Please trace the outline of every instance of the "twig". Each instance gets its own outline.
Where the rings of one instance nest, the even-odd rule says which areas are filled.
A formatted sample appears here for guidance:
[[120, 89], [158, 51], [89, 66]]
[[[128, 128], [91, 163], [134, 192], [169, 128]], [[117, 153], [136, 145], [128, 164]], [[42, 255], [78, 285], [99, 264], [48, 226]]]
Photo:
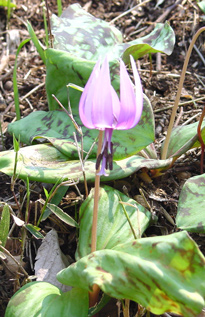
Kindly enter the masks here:
[[[198, 80], [203, 86], [204, 88], [205, 86], [205, 85], [203, 81], [201, 80], [204, 79], [205, 77], [203, 76], [199, 76], [201, 75], [194, 74]], [[201, 79], [201, 78], [202, 78], [203, 79]]]
[[151, 1], [150, 0], [146, 0], [142, 2], [128, 10], [124, 12], [109, 22], [109, 24], [112, 24], [117, 20], [126, 15], [134, 10], [138, 7], [142, 6], [147, 3]]
[[161, 52], [157, 52], [156, 55], [156, 69], [159, 73], [161, 70]]
[[21, 264], [16, 260], [14, 256], [12, 256], [12, 254], [5, 248], [1, 245], [0, 244], [0, 249], [2, 249], [5, 254], [12, 258], [12, 259], [18, 266], [27, 278], [29, 277], [28, 273], [27, 273]]
[[165, 140], [163, 149], [162, 154], [162, 159], [166, 159], [167, 157], [167, 153], [170, 140], [171, 132], [173, 127], [176, 114], [177, 111], [180, 98], [186, 71], [190, 57], [193, 47], [197, 39], [202, 32], [205, 31], [205, 27], [201, 27], [194, 36], [187, 52], [183, 67], [182, 72], [179, 83], [179, 85], [175, 101], [173, 108], [172, 113], [170, 120], [169, 126], [167, 132], [167, 136]]
[[[161, 71], [161, 74], [166, 74], [167, 76], [177, 78], [182, 76], [179, 74], [171, 73], [167, 71]], [[140, 69], [139, 67], [138, 72], [143, 72], [147, 73], [149, 72], [150, 74], [150, 70], [146, 69]], [[159, 71], [153, 70], [152, 72], [157, 74], [158, 72]], [[186, 75], [187, 74], [191, 75], [191, 72], [186, 71]]]
[[83, 143], [82, 138], [83, 138], [81, 134], [81, 150], [80, 150], [76, 135], [76, 134], [77, 133], [73, 132], [74, 137], [76, 146], [77, 148], [78, 155], [80, 162], [83, 175], [84, 180], [85, 192], [85, 196], [88, 197], [88, 189], [86, 177], [85, 172], [83, 158], [83, 146], [82, 141]]
[[76, 136], [75, 131], [74, 134], [75, 143], [77, 148], [78, 154], [82, 169], [84, 179], [84, 183], [85, 187], [86, 197], [88, 196], [88, 189], [86, 177], [84, 168], [83, 153], [83, 135], [81, 127], [78, 125], [74, 118], [71, 109], [70, 104], [69, 102], [69, 106], [70, 114], [67, 110], [55, 96], [55, 95], [52, 94], [52, 96], [58, 103], [63, 110], [64, 110], [71, 120], [75, 128], [79, 133], [81, 137], [81, 154], [79, 148], [79, 147]]
[[163, 22], [173, 9], [180, 4], [182, 0], [178, 0], [178, 1], [169, 7], [164, 11], [162, 15], [161, 15], [157, 18], [156, 22], [149, 26], [146, 30], [141, 33], [140, 34], [139, 36], [141, 37], [145, 35], [145, 33], [149, 33], [153, 28], [154, 24], [161, 22]]
[[184, 123], [180, 126], [185, 126], [186, 125], [192, 121], [197, 117], [198, 117], [200, 113], [198, 113], [196, 114], [187, 120], [188, 121], [182, 122]]
[[183, 107], [180, 107], [180, 111], [175, 122], [174, 127], [177, 127], [180, 121], [183, 114]]
[[20, 98], [21, 100], [21, 101], [25, 99], [33, 93], [45, 85], [44, 81], [43, 83], [42, 83], [35, 87], [27, 93], [27, 94]]
[[89, 156], [93, 148], [97, 142], [98, 141], [94, 141], [91, 146], [85, 157], [83, 162], [85, 163]]
[[[194, 45], [193, 47], [199, 56], [205, 67], [205, 60], [203, 56], [195, 44]], [[191, 40], [189, 40], [189, 43], [191, 43]]]
[[[195, 99], [191, 99], [191, 100], [180, 103], [179, 104], [178, 106], [184, 106], [188, 104], [193, 103], [195, 104], [197, 102], [205, 99], [205, 96]], [[154, 113], [158, 113], [163, 111], [168, 110], [174, 107], [172, 106], [174, 105], [172, 105], [162, 108], [154, 110]]]
[[74, 126], [78, 132], [82, 135], [82, 130], [78, 125], [73, 116], [71, 112], [70, 114], [67, 110], [56, 97], [53, 93], [52, 96], [57, 102], [60, 106], [66, 113], [72, 121], [72, 122], [74, 125]]
[[194, 103], [195, 104], [197, 102], [205, 99], [205, 96], [195, 99], [193, 99], [180, 103], [179, 102], [179, 106], [182, 106], [190, 103]]

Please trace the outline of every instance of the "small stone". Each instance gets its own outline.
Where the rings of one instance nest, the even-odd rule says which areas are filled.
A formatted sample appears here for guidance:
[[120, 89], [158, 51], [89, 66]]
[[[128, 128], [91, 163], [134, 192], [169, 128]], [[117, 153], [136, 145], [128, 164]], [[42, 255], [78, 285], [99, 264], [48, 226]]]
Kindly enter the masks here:
[[9, 80], [5, 82], [4, 87], [5, 90], [10, 91], [12, 89], [13, 85], [12, 81]]
[[186, 180], [191, 177], [191, 173], [187, 172], [180, 172], [177, 174], [177, 178], [182, 181], [185, 180]]
[[6, 107], [6, 105], [0, 98], [0, 111], [5, 111]]

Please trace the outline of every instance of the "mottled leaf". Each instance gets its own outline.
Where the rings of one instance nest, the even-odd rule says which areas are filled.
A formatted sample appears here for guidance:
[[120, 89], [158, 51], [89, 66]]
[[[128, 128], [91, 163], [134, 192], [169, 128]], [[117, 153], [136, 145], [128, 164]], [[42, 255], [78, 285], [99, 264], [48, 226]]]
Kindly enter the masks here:
[[[97, 239], [97, 250], [104, 249], [110, 249], [119, 244], [134, 240], [133, 233], [125, 214], [123, 207], [124, 206], [129, 218], [136, 237], [139, 238], [148, 226], [152, 214], [134, 200], [109, 186], [105, 186], [100, 189], [99, 199], [98, 214]], [[91, 248], [90, 244], [94, 202], [94, 192], [92, 189], [88, 197], [83, 203], [80, 208], [80, 212], [79, 216], [80, 222], [79, 241], [76, 256], [78, 258], [85, 256], [91, 252]], [[132, 205], [133, 206], [123, 205], [119, 201]]]
[[[18, 157], [17, 171], [16, 172], [19, 178], [27, 180], [27, 176], [31, 180], [55, 184], [60, 179], [64, 180], [77, 179], [81, 182], [84, 182], [81, 164], [78, 160], [69, 161], [68, 158], [51, 145], [45, 144], [36, 145], [25, 147], [20, 149]], [[123, 160], [114, 161], [113, 167], [113, 171], [110, 172], [108, 176], [101, 176], [101, 180], [105, 181], [124, 178], [144, 167], [151, 169], [159, 169], [168, 168], [172, 163], [172, 159], [163, 160], [151, 159], [146, 159], [140, 156], [134, 155]], [[3, 152], [0, 152], [0, 171], [8, 175], [12, 176], [14, 171], [15, 153], [14, 151], [7, 151]], [[96, 159], [90, 159], [85, 162], [85, 170], [87, 181], [93, 182], [95, 177], [95, 167]]]
[[[87, 61], [84, 59], [75, 57], [71, 53], [57, 50], [53, 49], [48, 49], [45, 51], [46, 61], [46, 88], [49, 107], [49, 110], [54, 110], [59, 108], [59, 106], [52, 96], [53, 93], [67, 109], [68, 101], [68, 89], [66, 86], [70, 83], [77, 85], [84, 88], [96, 62], [91, 61]], [[71, 108], [78, 106], [81, 93], [78, 91], [73, 89], [69, 89], [69, 99], [71, 103]], [[118, 88], [119, 86], [119, 75], [118, 77]], [[119, 63], [115, 62], [116, 64], [116, 68]]]
[[186, 232], [180, 232], [169, 235], [158, 237], [144, 238], [132, 241], [118, 246], [111, 250], [100, 250], [82, 258], [74, 264], [58, 273], [57, 278], [60, 282], [68, 285], [81, 287], [86, 290], [91, 290], [93, 284], [97, 284], [105, 293], [112, 297], [120, 299], [128, 298], [139, 303], [155, 314], [162, 314], [170, 311], [188, 317], [194, 317], [201, 311], [204, 306], [205, 287], [204, 272], [205, 259], [194, 241], [190, 238]]
[[175, 35], [173, 30], [170, 26], [168, 22], [164, 23], [166, 24], [158, 23], [153, 31], [149, 34], [144, 37], [136, 39], [136, 40], [123, 44], [123, 48], [126, 49], [123, 54], [122, 58], [126, 64], [128, 64], [130, 59], [129, 55], [131, 55], [136, 59], [138, 59], [142, 57], [147, 54], [161, 52], [165, 53], [170, 56], [172, 52], [175, 44]]
[[205, 231], [205, 178], [205, 174], [197, 176], [188, 179], [184, 185], [180, 194], [177, 213], [176, 222], [177, 227], [183, 229], [187, 230], [191, 232], [195, 232], [204, 233]]
[[146, 36], [126, 43], [122, 43], [123, 37], [120, 31], [110, 24], [105, 21], [96, 18], [81, 8], [79, 4], [69, 5], [60, 18], [53, 14], [51, 19], [52, 25], [52, 33], [54, 36], [54, 48], [58, 50], [66, 51], [78, 57], [88, 60], [97, 61], [101, 55], [103, 57], [108, 53], [110, 60], [112, 60], [123, 56], [123, 60], [128, 64], [130, 60], [129, 55], [133, 55], [135, 59], [137, 59], [149, 53], [163, 52], [169, 55], [172, 53], [175, 42], [175, 37], [174, 32], [168, 23], [162, 24], [163, 23], [158, 23], [153, 31]]
[[[171, 135], [170, 141], [167, 154], [167, 157], [177, 157], [183, 154], [189, 150], [189, 149], [200, 146], [200, 144], [198, 140], [197, 130], [198, 122], [197, 122], [183, 126], [179, 126], [173, 129]], [[202, 137], [205, 143], [205, 119], [202, 124]], [[162, 148], [163, 150], [163, 145]]]
[[[68, 103], [68, 90], [66, 87], [67, 84], [72, 83], [84, 87], [95, 64], [95, 60], [97, 60], [100, 53], [97, 55], [96, 59], [92, 58], [91, 61], [83, 59], [87, 57], [83, 55], [82, 35], [80, 37], [78, 55], [72, 54], [72, 49], [65, 51], [54, 49], [50, 49], [46, 50], [46, 68], [47, 72], [46, 81], [46, 88], [48, 97], [49, 109], [54, 110], [59, 107], [55, 100], [51, 97], [53, 93], [65, 107]], [[167, 43], [169, 41], [163, 39], [160, 34], [166, 34], [166, 39], [169, 32], [171, 37], [170, 41], [174, 43], [174, 35], [173, 31], [168, 24], [163, 25], [159, 24], [151, 34], [143, 38], [132, 41], [131, 44], [127, 43], [121, 44], [117, 47], [111, 47], [113, 58], [109, 52], [110, 61], [111, 75], [112, 84], [116, 91], [119, 92], [119, 62], [114, 58], [119, 58], [125, 50], [123, 58], [129, 64], [129, 55], [131, 54], [136, 58], [140, 57], [147, 53], [157, 52], [159, 47], [161, 52], [166, 47], [167, 53], [171, 54], [171, 49]], [[80, 93], [70, 88], [69, 95], [71, 105], [78, 104]], [[105, 56], [105, 48], [95, 43], [95, 47], [92, 51], [96, 51], [96, 47], [102, 51], [102, 55]], [[85, 49], [85, 55], [87, 54], [91, 54], [91, 50], [87, 53], [87, 49]], [[88, 30], [84, 27], [81, 32], [85, 32]], [[156, 46], [150, 47], [151, 43], [156, 44]], [[77, 45], [72, 48], [77, 50]], [[76, 41], [78, 37], [74, 37], [74, 41]], [[162, 43], [166, 44], [164, 48]], [[70, 44], [70, 41], [66, 42]], [[69, 31], [69, 27], [67, 31]], [[89, 39], [89, 41], [93, 38]]]
[[[13, 134], [24, 143], [31, 144], [34, 137], [39, 136], [43, 138], [47, 138], [56, 148], [70, 159], [78, 159], [78, 155], [73, 134], [76, 130], [70, 118], [66, 115], [64, 111], [56, 111], [47, 112], [43, 111], [39, 111], [33, 112], [28, 116], [20, 120], [9, 125], [8, 129], [9, 133]], [[113, 132], [112, 142], [113, 142], [114, 159], [122, 159], [137, 153], [138, 152], [154, 141], [154, 120], [152, 108], [146, 95], [144, 98], [144, 107], [141, 119], [138, 125], [132, 129], [128, 130], [117, 130]], [[98, 131], [94, 129], [90, 130], [83, 126], [78, 115], [78, 107], [72, 109], [74, 117], [82, 129], [83, 135], [83, 148], [85, 152], [88, 152], [93, 143], [96, 139], [98, 135]], [[90, 157], [96, 157], [97, 146], [95, 146]], [[78, 146], [81, 147], [81, 141], [78, 136]]]
[[84, 58], [88, 60], [97, 60], [99, 57], [99, 55], [104, 55], [109, 50], [116, 44], [122, 42], [123, 38], [121, 32], [114, 27], [105, 21], [96, 18], [84, 10], [78, 3], [71, 5], [66, 9], [65, 9], [60, 18], [53, 14], [51, 18], [52, 29], [52, 33], [54, 36], [54, 48], [59, 50], [63, 50], [71, 53], [76, 56]]
[[54, 317], [58, 316], [81, 317], [88, 317], [88, 292], [84, 290], [77, 288], [73, 288], [70, 292], [63, 293], [55, 286], [49, 283], [45, 282], [33, 282], [25, 285], [18, 291], [15, 294], [10, 300], [6, 310], [5, 317], [19, 316], [23, 317], [34, 316], [44, 316]]

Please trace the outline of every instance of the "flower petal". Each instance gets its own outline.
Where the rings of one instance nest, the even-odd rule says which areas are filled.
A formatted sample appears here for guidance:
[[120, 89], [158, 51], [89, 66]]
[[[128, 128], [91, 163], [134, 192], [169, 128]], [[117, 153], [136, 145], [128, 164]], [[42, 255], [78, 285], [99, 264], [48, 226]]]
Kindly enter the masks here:
[[83, 124], [84, 125], [88, 128], [93, 129], [95, 128], [92, 118], [93, 101], [95, 90], [95, 84], [100, 72], [100, 65], [101, 61], [99, 60], [95, 65], [91, 74], [85, 86], [80, 99], [79, 106], [79, 112], [80, 118]]
[[134, 126], [139, 123], [142, 114], [143, 106], [143, 91], [140, 77], [136, 67], [136, 64], [132, 55], [130, 55], [130, 59], [133, 73], [134, 77], [135, 85], [135, 91], [137, 107], [137, 111], [136, 116], [134, 122]]
[[116, 129], [130, 129], [134, 127], [139, 121], [141, 116], [143, 104], [143, 95], [142, 88], [139, 76], [136, 67], [135, 63], [133, 58], [131, 58], [131, 62], [133, 70], [136, 85], [137, 92], [136, 90], [137, 95], [135, 94], [134, 87], [129, 77], [128, 73], [124, 64], [122, 60], [120, 60], [120, 95], [121, 109], [117, 124]]
[[113, 89], [111, 85], [109, 66], [108, 58], [106, 57], [102, 64], [99, 74], [98, 78], [96, 80], [95, 85], [95, 89], [93, 97], [93, 104], [92, 115], [94, 126], [98, 129], [112, 128], [113, 122], [114, 121], [113, 110], [112, 103], [113, 105]]

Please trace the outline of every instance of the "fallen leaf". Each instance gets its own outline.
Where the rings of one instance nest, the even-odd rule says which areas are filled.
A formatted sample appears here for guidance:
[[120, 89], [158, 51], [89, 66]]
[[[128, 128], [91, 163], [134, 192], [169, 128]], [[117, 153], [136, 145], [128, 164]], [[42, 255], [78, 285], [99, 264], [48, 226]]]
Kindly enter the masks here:
[[62, 252], [59, 246], [58, 237], [57, 233], [53, 228], [52, 230], [48, 232], [43, 241], [37, 253], [35, 267], [34, 266], [35, 272], [36, 277], [37, 275], [37, 281], [43, 281], [48, 282], [56, 286], [62, 290], [63, 291], [68, 291], [73, 287], [66, 286], [57, 281], [56, 276], [57, 273], [61, 270], [67, 267], [69, 263], [65, 261], [65, 257]]

